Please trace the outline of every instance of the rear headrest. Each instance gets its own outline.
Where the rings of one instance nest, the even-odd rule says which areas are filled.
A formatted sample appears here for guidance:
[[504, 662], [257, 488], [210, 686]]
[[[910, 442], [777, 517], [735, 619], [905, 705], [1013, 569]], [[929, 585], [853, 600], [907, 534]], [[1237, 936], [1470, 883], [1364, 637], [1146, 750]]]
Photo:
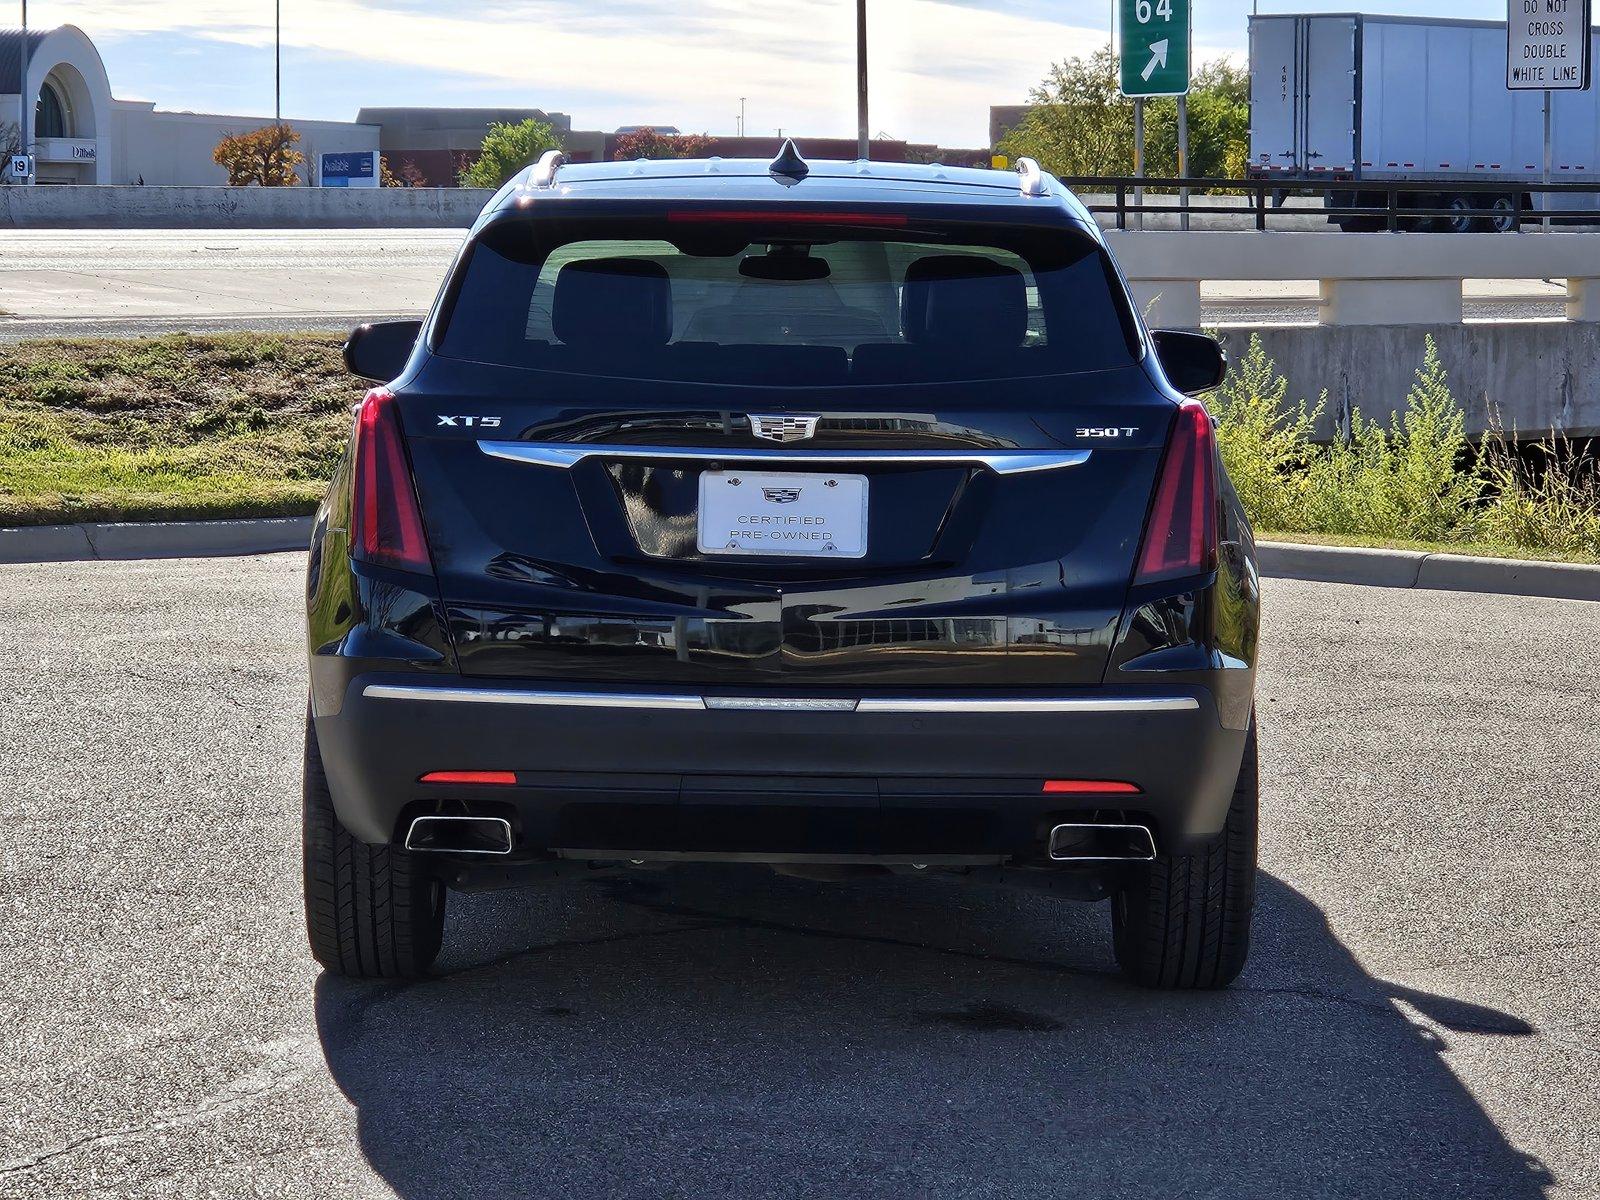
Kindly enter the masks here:
[[963, 347], [992, 350], [1015, 349], [1021, 345], [1027, 329], [1026, 281], [1019, 270], [980, 256], [941, 255], [919, 258], [908, 267], [902, 292], [902, 331], [907, 341], [955, 349]]
[[661, 346], [670, 339], [673, 324], [670, 280], [662, 265], [643, 259], [612, 258], [576, 261], [563, 266], [557, 273], [551, 322], [555, 336], [568, 345], [585, 346], [616, 344], [627, 346]]

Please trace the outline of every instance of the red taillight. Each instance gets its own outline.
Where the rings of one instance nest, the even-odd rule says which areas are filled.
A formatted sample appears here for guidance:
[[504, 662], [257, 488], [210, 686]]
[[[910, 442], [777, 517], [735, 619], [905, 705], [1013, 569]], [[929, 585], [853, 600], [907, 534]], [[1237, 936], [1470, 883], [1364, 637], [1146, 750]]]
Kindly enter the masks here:
[[381, 386], [369, 392], [360, 406], [356, 421], [350, 539], [352, 556], [365, 562], [419, 572], [432, 572], [421, 517], [406, 458], [394, 395]]
[[443, 770], [428, 772], [420, 777], [420, 782], [434, 784], [512, 785], [516, 783], [515, 773], [510, 771], [490, 770]]
[[1165, 455], [1140, 556], [1135, 583], [1146, 583], [1204, 573], [1214, 567], [1217, 543], [1217, 467], [1212, 420], [1203, 405], [1194, 399], [1182, 402]]
[[902, 213], [843, 211], [805, 211], [791, 212], [778, 209], [764, 210], [715, 210], [690, 209], [669, 211], [667, 217], [668, 223], [741, 223], [760, 222], [778, 224], [815, 224], [849, 226], [902, 227], [908, 224], [907, 215]]
[[1136, 785], [1128, 782], [1107, 780], [1051, 779], [1044, 781], [1042, 791], [1047, 794], [1136, 794], [1142, 790]]

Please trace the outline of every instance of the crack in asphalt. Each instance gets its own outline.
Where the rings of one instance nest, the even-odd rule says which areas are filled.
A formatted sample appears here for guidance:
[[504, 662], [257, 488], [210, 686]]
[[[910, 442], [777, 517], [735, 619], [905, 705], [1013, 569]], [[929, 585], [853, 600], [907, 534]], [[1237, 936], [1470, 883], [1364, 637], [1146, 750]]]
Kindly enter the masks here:
[[462, 977], [494, 969], [517, 960], [566, 949], [583, 948], [658, 937], [719, 927], [727, 922], [710, 920], [692, 924], [649, 930], [641, 930], [582, 939], [574, 939], [545, 943], [505, 953], [496, 957], [436, 974], [421, 982], [430, 982]]
[[187, 1109], [168, 1114], [146, 1123], [84, 1134], [28, 1156], [0, 1164], [0, 1180], [28, 1172], [90, 1147], [136, 1142], [154, 1135], [193, 1124], [201, 1124], [267, 1095], [283, 1090], [286, 1084], [301, 1073], [297, 1067], [285, 1071], [272, 1073], [273, 1077], [260, 1086], [246, 1090], [230, 1089], [224, 1094], [213, 1094]]
[[978, 951], [963, 950], [883, 935], [837, 931], [762, 918], [722, 913], [669, 903], [651, 902], [618, 894], [612, 895], [619, 902], [663, 915], [696, 918], [727, 927], [786, 933], [803, 937], [907, 949], [973, 961], [988, 962], [1092, 979], [1116, 981], [1115, 973], [1099, 969]]
[[148, 675], [126, 668], [123, 673], [130, 678], [161, 687], [165, 687], [189, 685], [197, 687], [220, 699], [225, 700], [244, 711], [250, 707], [243, 703], [234, 692], [225, 689], [221, 681], [211, 676], [193, 676], [169, 678], [162, 678]]
[[[317, 1147], [315, 1143], [293, 1142], [266, 1150], [246, 1154], [229, 1161], [206, 1164], [203, 1168], [182, 1166], [141, 1176], [134, 1182], [145, 1187], [188, 1174], [198, 1169], [219, 1173], [253, 1168], [257, 1165], [294, 1154], [300, 1154]], [[127, 1179], [119, 1179], [112, 1182], [81, 1188], [62, 1190], [52, 1190], [49, 1194], [54, 1197], [112, 1196], [120, 1199], [126, 1196]]]

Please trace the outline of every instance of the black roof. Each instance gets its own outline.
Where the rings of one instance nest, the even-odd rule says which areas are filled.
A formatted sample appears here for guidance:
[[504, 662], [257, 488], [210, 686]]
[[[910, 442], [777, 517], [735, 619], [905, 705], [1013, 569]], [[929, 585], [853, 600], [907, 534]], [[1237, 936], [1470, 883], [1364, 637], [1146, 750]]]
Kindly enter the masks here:
[[[13, 28], [0, 28], [0, 94], [13, 95], [21, 92], [20, 72], [22, 39], [22, 30]], [[34, 54], [50, 31], [30, 30], [27, 35], [30, 58]]]

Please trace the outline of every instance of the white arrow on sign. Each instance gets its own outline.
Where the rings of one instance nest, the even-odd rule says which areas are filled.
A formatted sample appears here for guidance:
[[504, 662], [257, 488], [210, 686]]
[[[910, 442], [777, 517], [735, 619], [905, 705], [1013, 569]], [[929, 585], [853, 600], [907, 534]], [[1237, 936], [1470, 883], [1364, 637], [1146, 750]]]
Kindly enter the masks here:
[[1164, 69], [1167, 63], [1169, 39], [1163, 39], [1150, 43], [1148, 48], [1152, 56], [1141, 72], [1141, 78], [1148, 82], [1154, 72], [1158, 67]]

